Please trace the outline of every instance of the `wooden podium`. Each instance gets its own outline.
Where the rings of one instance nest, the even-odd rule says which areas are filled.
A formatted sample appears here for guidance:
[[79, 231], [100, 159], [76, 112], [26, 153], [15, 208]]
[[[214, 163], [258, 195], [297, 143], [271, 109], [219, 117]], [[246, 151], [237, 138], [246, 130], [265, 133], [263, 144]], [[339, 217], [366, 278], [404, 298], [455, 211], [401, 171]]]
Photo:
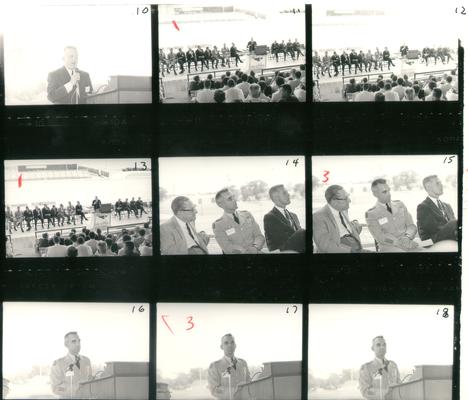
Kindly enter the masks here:
[[251, 382], [240, 386], [234, 397], [237, 400], [301, 400], [301, 383], [302, 365], [301, 361], [290, 361], [288, 362], [274, 362], [264, 363], [264, 369], [261, 375]]
[[141, 103], [152, 103], [152, 81], [151, 77], [143, 76], [128, 76], [120, 75], [118, 76], [111, 76], [109, 84], [101, 91], [88, 95], [86, 102], [88, 104], [118, 104]]
[[388, 397], [392, 400], [452, 400], [452, 365], [423, 365], [417, 366], [415, 372], [412, 376], [410, 381], [398, 385], [392, 386]]
[[147, 362], [107, 362], [104, 370], [100, 376], [92, 380], [81, 383], [75, 398], [91, 399], [147, 400], [149, 392], [149, 366]]

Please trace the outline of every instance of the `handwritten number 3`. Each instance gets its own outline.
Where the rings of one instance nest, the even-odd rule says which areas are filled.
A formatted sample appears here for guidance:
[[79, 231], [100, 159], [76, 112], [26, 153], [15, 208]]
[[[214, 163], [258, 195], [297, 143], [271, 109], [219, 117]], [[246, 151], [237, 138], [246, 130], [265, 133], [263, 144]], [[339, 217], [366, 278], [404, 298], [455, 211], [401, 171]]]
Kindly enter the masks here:
[[323, 175], [324, 179], [322, 181], [323, 183], [327, 183], [329, 179], [328, 176], [330, 172], [331, 171], [324, 170], [324, 174]]
[[190, 326], [190, 327], [185, 330], [190, 330], [194, 328], [193, 317], [191, 316], [189, 316], [185, 318], [187, 318], [187, 324], [192, 326]]

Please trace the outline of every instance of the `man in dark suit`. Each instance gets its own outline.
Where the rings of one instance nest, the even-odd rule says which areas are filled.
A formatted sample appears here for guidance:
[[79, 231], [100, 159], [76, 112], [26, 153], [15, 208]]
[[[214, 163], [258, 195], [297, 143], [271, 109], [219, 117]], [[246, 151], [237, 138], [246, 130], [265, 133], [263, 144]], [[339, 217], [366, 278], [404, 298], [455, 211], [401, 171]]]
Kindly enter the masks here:
[[269, 195], [274, 205], [273, 209], [264, 216], [264, 229], [267, 246], [270, 251], [278, 250], [283, 251], [293, 251], [301, 253], [305, 252], [305, 230], [301, 228], [297, 215], [286, 209], [286, 206], [290, 204], [290, 196], [283, 185], [275, 185], [269, 191]]
[[443, 186], [437, 175], [431, 175], [423, 179], [423, 185], [429, 196], [421, 203], [417, 207], [417, 224], [419, 235], [422, 240], [432, 239], [434, 243], [444, 240], [457, 240], [457, 220], [451, 207], [448, 203], [442, 202], [439, 198], [443, 193]]
[[92, 84], [88, 73], [77, 68], [78, 58], [78, 53], [75, 47], [69, 46], [64, 49], [64, 57], [63, 55], [64, 66], [48, 74], [47, 96], [48, 100], [55, 104], [81, 104], [86, 103], [86, 99], [89, 94], [93, 92]]
[[244, 63], [243, 62], [239, 57], [239, 53], [234, 43], [232, 43], [232, 45], [230, 49], [230, 56], [231, 58], [235, 58], [236, 67], [238, 66], [238, 62]]

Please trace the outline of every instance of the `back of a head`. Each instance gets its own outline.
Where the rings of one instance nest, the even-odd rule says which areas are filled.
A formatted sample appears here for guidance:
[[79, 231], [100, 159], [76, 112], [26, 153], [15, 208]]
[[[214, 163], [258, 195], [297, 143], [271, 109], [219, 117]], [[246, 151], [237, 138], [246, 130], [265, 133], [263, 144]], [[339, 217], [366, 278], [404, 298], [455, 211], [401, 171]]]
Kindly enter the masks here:
[[204, 82], [204, 88], [206, 89], [210, 89], [211, 87], [211, 80], [206, 79]]
[[409, 87], [405, 89], [405, 94], [408, 99], [412, 100], [414, 97], [414, 89], [411, 87]]
[[277, 86], [281, 86], [284, 85], [284, 78], [280, 76], [279, 75], [276, 79], [276, 82]]
[[392, 86], [390, 83], [385, 83], [384, 88], [386, 91], [391, 90]]
[[282, 87], [282, 91], [283, 95], [288, 96], [290, 96], [292, 93], [292, 89], [290, 85], [288, 84], [284, 84]]
[[106, 242], [103, 241], [99, 241], [97, 245], [99, 253], [104, 254], [107, 252], [107, 247]]
[[248, 78], [248, 75], [244, 73], [243, 73], [241, 77], [241, 78], [243, 82], [247, 82]]
[[263, 93], [266, 87], [266, 82], [261, 80], [258, 83], [258, 84], [260, 88], [262, 93]]
[[225, 92], [222, 90], [220, 89], [216, 89], [214, 93], [214, 99], [216, 103], [224, 103], [225, 101]]
[[398, 78], [397, 81], [398, 85], [403, 85], [404, 81], [403, 78]]
[[54, 242], [54, 244], [59, 244], [60, 242], [60, 236], [54, 236], [53, 240]]
[[300, 79], [302, 75], [301, 71], [295, 71], [295, 72], [294, 74], [296, 79]]
[[433, 93], [433, 97], [439, 100], [441, 99], [442, 95], [442, 90], [439, 88], [434, 88]]
[[436, 82], [432, 81], [430, 81], [428, 86], [430, 90], [432, 90], [437, 87], [437, 86]]
[[85, 241], [83, 237], [81, 236], [80, 236], [77, 241], [79, 245], [85, 244], [84, 243]]
[[385, 95], [382, 93], [379, 92], [375, 94], [375, 102], [385, 102]]
[[229, 87], [231, 88], [235, 86], [235, 81], [233, 79], [229, 79], [228, 84]]
[[78, 253], [77, 247], [71, 246], [67, 248], [67, 257], [77, 257]]

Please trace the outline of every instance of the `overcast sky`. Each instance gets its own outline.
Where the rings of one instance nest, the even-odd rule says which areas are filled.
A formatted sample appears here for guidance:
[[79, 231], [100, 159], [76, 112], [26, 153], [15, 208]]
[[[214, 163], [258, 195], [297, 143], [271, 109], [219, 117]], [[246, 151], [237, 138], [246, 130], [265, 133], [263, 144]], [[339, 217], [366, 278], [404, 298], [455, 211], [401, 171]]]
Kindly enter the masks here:
[[[267, 304], [218, 304], [158, 303], [157, 308], [158, 315], [157, 322], [157, 367], [164, 378], [172, 378], [181, 372], [187, 372], [192, 368], [208, 368], [211, 362], [221, 359], [224, 354], [220, 348], [222, 336], [227, 333], [233, 334], [237, 345], [236, 356], [245, 360], [250, 365], [260, 366], [263, 362], [280, 361], [298, 361], [302, 359], [302, 307], [298, 305], [297, 312], [293, 313], [294, 309], [291, 305]], [[172, 334], [162, 320], [161, 315], [167, 315], [166, 320], [174, 333]], [[193, 317], [194, 328], [189, 329], [188, 319], [189, 315]], [[290, 305], [290, 314], [285, 312]]]
[[[451, 163], [448, 163], [451, 154], [444, 155], [415, 155], [403, 156], [399, 155], [353, 156], [316, 156], [312, 157], [312, 174], [321, 180], [328, 178], [327, 185], [338, 184], [349, 185], [349, 184], [369, 182], [378, 177], [388, 176], [390, 177], [398, 174], [404, 171], [414, 171], [419, 175], [422, 185], [422, 179], [429, 175], [438, 175], [443, 182], [448, 175], [453, 175], [457, 176], [458, 165], [457, 156], [454, 156]], [[326, 177], [322, 176], [326, 171], [330, 172]]]
[[[79, 56], [78, 67], [89, 73], [95, 90], [101, 85], [106, 83], [111, 75], [131, 75], [152, 76], [151, 45], [151, 13], [137, 14], [137, 6], [56, 6], [31, 7], [26, 11], [17, 10], [12, 5], [3, 23], [4, 39], [5, 85], [7, 97], [10, 92], [27, 94], [34, 91], [37, 87], [47, 81], [48, 73], [63, 66], [62, 55], [65, 46], [77, 46]], [[43, 100], [47, 102], [44, 91]], [[10, 98], [6, 97], [7, 105]]]
[[[102, 364], [109, 361], [149, 361], [149, 305], [144, 305], [144, 312], [137, 311], [141, 304], [123, 303], [50, 303], [5, 302], [3, 306], [3, 374], [6, 378], [20, 371], [29, 371], [33, 365], [52, 365], [53, 361], [66, 355], [68, 350], [64, 347], [64, 335], [70, 331], [77, 331], [81, 339], [81, 354], [90, 358], [93, 364]], [[131, 312], [135, 305], [135, 313]]]
[[[278, 184], [287, 184], [305, 183], [305, 171], [304, 158], [300, 156], [289, 156], [220, 157], [189, 157], [159, 158], [159, 185], [167, 190], [171, 194], [175, 195], [188, 194], [212, 193], [229, 186], [234, 185], [238, 187], [254, 180], [263, 180], [270, 186]], [[300, 159], [297, 167], [293, 163], [295, 159]]]
[[[375, 356], [371, 349], [372, 340], [375, 336], [384, 335], [387, 345], [387, 358], [397, 363], [399, 369], [411, 369], [417, 365], [428, 364], [449, 365], [453, 364], [453, 307], [445, 305], [386, 305], [318, 304], [309, 306], [309, 370], [315, 377], [326, 378], [332, 373], [338, 373], [347, 368], [359, 369], [362, 364], [372, 360]], [[444, 306], [449, 309], [449, 318], [442, 318]]]

